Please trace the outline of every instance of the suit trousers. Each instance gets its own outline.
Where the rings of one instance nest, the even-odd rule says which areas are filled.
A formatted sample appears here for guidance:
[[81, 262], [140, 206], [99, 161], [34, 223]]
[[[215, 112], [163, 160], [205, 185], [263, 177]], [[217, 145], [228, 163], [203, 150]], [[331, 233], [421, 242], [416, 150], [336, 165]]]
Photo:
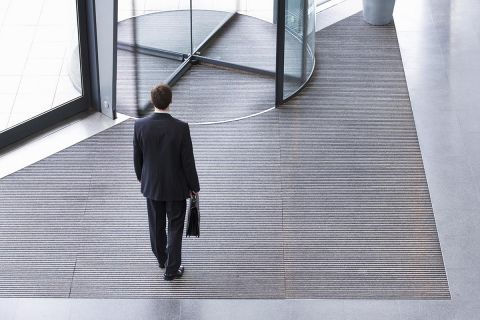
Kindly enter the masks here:
[[[166, 265], [166, 273], [171, 274], [176, 273], [181, 264], [181, 254], [185, 215], [186, 213], [186, 200], [176, 201], [157, 201], [152, 199], [146, 198], [147, 202], [151, 247], [159, 263]], [[166, 219], [168, 216], [168, 235], [166, 232]]]

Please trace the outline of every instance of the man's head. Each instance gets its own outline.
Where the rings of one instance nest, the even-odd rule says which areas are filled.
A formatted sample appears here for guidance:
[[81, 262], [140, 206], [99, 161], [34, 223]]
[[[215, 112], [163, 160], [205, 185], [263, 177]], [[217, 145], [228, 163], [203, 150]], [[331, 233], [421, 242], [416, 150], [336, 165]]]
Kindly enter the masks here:
[[164, 110], [168, 108], [171, 102], [172, 98], [172, 93], [171, 89], [168, 85], [164, 84], [160, 84], [151, 89], [151, 101], [156, 108], [162, 110]]

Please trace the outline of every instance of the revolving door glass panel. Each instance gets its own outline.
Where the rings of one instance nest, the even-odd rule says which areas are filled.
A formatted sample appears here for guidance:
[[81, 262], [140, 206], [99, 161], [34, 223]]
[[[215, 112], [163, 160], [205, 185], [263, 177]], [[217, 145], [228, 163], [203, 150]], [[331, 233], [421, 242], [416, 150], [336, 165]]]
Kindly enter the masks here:
[[118, 0], [118, 25], [117, 29], [118, 37], [117, 64], [117, 111], [131, 116], [135, 116], [152, 111], [150, 103], [150, 89], [158, 83], [168, 83], [169, 78], [182, 64], [185, 59], [191, 52], [191, 44], [190, 3], [183, 1], [147, 1], [149, 2], [134, 0]]
[[314, 0], [285, 0], [285, 25], [284, 48], [284, 65], [283, 88], [283, 99], [287, 99], [301, 89], [306, 83], [313, 72], [315, 64], [315, 4]]
[[150, 1], [147, 9], [143, 3], [133, 0], [119, 0], [119, 7], [118, 42], [120, 46], [135, 46], [140, 49], [151, 49], [153, 52], [158, 51], [158, 55], [172, 53], [176, 53], [180, 58], [184, 54], [190, 54], [191, 50], [190, 21], [190, 6], [188, 3], [176, 1]]
[[193, 52], [198, 55], [205, 55], [205, 51], [209, 48], [219, 35], [229, 24], [230, 19], [235, 15], [237, 0], [225, 0], [216, 2], [212, 1], [198, 0], [192, 0], [192, 32]]
[[[119, 66], [123, 63], [122, 68], [125, 74], [117, 80], [120, 94], [117, 105], [135, 105], [151, 111], [153, 107], [149, 104], [149, 91], [155, 85], [161, 82], [174, 86], [191, 68], [195, 69], [196, 74], [203, 69], [193, 66], [197, 63], [225, 67], [232, 71], [237, 70], [266, 77], [274, 82], [281, 78], [281, 86], [277, 85], [272, 93], [273, 100], [279, 105], [296, 92], [305, 84], [312, 72], [314, 63], [314, 53], [315, 9], [313, 0], [227, 0], [223, 1], [199, 0], [182, 1], [178, 0], [160, 1], [119, 0], [118, 44], [119, 48], [118, 59]], [[279, 42], [277, 32], [280, 22], [285, 30], [283, 39]], [[182, 87], [183, 92], [190, 90], [195, 94], [192, 85]], [[277, 58], [280, 53], [283, 58], [280, 70]], [[132, 86], [136, 88], [135, 94], [128, 94]], [[269, 102], [268, 108], [274, 106]]]
[[245, 67], [255, 69], [265, 74], [269, 73], [273, 78], [276, 68], [275, 62], [276, 52], [276, 25], [274, 24], [275, 6], [275, 2], [271, 0], [258, 1], [252, 0], [243, 1], [235, 0], [220, 1], [208, 3], [208, 6], [200, 6], [206, 1], [198, 0], [193, 0], [194, 8], [209, 8], [217, 11], [227, 11], [231, 14], [230, 18], [216, 34], [210, 40], [208, 44], [199, 54], [207, 58]]
[[199, 0], [184, 1], [174, 0], [163, 1], [159, 0], [144, 3], [133, 0], [119, 0], [119, 36], [118, 41], [121, 48], [136, 47], [137, 50], [160, 56], [164, 55], [169, 58], [176, 56], [184, 59], [192, 54], [192, 50], [197, 49], [227, 21], [235, 12], [237, 0], [225, 0], [212, 7], [211, 1]]

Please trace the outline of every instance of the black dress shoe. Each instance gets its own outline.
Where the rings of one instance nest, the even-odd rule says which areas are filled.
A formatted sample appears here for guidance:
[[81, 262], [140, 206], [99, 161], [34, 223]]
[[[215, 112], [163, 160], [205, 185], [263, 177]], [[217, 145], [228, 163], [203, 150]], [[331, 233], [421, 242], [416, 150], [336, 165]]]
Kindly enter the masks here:
[[176, 278], [181, 278], [183, 275], [184, 271], [184, 267], [182, 266], [180, 266], [176, 273], [170, 274], [165, 273], [164, 276], [164, 280], [169, 281], [171, 281], [175, 279]]
[[165, 264], [163, 263], [159, 263], [159, 267], [162, 269], [166, 268], [165, 267]]

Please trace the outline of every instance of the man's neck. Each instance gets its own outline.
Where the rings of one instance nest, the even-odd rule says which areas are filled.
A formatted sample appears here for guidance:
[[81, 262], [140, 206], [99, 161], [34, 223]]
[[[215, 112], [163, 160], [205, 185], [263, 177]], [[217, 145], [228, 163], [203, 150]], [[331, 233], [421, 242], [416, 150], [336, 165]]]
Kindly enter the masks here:
[[154, 110], [155, 113], [169, 113], [170, 111], [169, 107], [163, 110], [161, 109], [159, 109], [155, 107]]

